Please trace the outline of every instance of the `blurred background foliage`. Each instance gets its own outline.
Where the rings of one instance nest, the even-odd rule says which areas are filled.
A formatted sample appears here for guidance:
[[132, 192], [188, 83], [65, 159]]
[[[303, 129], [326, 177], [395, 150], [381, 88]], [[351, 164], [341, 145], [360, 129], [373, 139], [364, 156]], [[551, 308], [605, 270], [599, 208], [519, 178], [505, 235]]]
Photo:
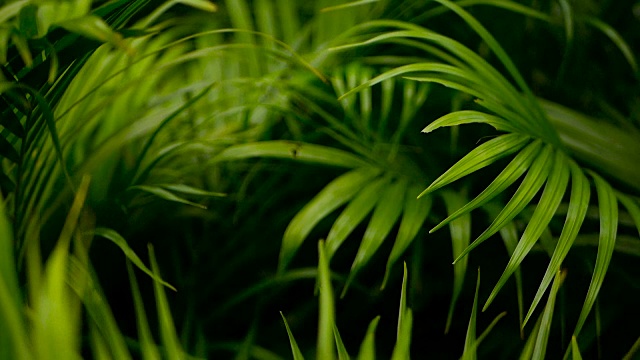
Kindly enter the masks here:
[[[188, 0], [157, 1], [20, 0], [0, 2], [0, 189], [3, 200], [0, 221], [0, 357], [20, 359], [73, 358], [233, 358], [237, 359], [332, 358], [428, 358], [636, 358], [640, 344], [639, 271], [636, 265], [640, 250], [640, 74], [636, 59], [640, 45], [640, 4], [636, 1], [507, 0], [399, 1]], [[512, 184], [526, 173], [520, 189]]]

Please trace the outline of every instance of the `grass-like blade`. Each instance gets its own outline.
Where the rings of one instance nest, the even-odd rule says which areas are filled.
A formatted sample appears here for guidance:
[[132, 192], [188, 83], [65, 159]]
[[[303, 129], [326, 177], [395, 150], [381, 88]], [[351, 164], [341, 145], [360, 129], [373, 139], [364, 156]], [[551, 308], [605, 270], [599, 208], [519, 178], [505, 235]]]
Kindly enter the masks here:
[[200, 189], [184, 184], [158, 184], [154, 186], [158, 186], [167, 190], [188, 195], [200, 196], [207, 197], [223, 197], [227, 194], [218, 192], [208, 191]]
[[97, 236], [103, 237], [111, 241], [122, 250], [127, 259], [133, 263], [137, 267], [156, 281], [170, 289], [176, 292], [176, 288], [159, 277], [151, 271], [130, 247], [127, 242], [119, 233], [112, 229], [100, 227], [94, 230], [94, 234]]
[[516, 134], [506, 134], [493, 139], [479, 146], [470, 152], [439, 177], [426, 189], [418, 197], [422, 197], [450, 183], [489, 165], [498, 160], [519, 150], [531, 139], [527, 136]]
[[552, 256], [547, 269], [524, 321], [523, 326], [527, 323], [537, 305], [543, 296], [572, 246], [578, 234], [586, 215], [590, 199], [590, 188], [588, 180], [578, 165], [574, 162], [570, 160], [569, 165], [572, 180], [571, 191], [568, 210], [563, 228]]
[[[453, 259], [457, 258], [460, 253], [469, 245], [471, 234], [471, 217], [468, 213], [454, 220], [449, 223], [453, 255]], [[445, 329], [447, 334], [450, 328], [457, 301], [464, 285], [464, 280], [467, 270], [467, 258], [465, 258], [454, 265], [454, 276], [452, 296], [449, 308]], [[465, 195], [461, 193], [448, 191], [442, 194], [448, 214], [451, 213], [466, 203], [466, 199]]]
[[338, 352], [338, 359], [341, 360], [350, 360], [350, 357], [343, 342], [342, 338], [337, 327], [335, 323], [334, 322], [333, 331], [336, 345]]
[[388, 177], [382, 177], [365, 185], [362, 189], [346, 207], [336, 220], [332, 226], [327, 237], [326, 244], [326, 250], [329, 261], [344, 241], [375, 207], [380, 198], [380, 194], [384, 186], [388, 184], [390, 180]]
[[341, 296], [344, 296], [351, 282], [362, 267], [366, 265], [373, 255], [388, 236], [393, 227], [402, 213], [407, 185], [407, 179], [399, 179], [384, 190], [370, 220], [357, 253], [351, 267], [350, 274]]
[[552, 166], [551, 159], [553, 152], [552, 146], [547, 145], [533, 162], [526, 176], [510, 200], [494, 220], [490, 226], [475, 240], [462, 253], [454, 262], [455, 263], [465, 256], [473, 249], [501, 229], [522, 211], [540, 189], [547, 178]]
[[421, 199], [416, 199], [416, 195], [420, 192], [421, 188], [419, 185], [413, 185], [406, 192], [403, 214], [396, 239], [388, 259], [384, 278], [381, 287], [383, 290], [385, 286], [392, 267], [412, 242], [422, 227], [431, 208], [432, 202], [431, 197], [425, 197]]
[[334, 343], [335, 311], [333, 288], [331, 282], [331, 274], [326, 254], [324, 241], [318, 241], [318, 248], [319, 257], [318, 272], [319, 296], [319, 317], [317, 343], [317, 358], [331, 360], [335, 358]]
[[638, 72], [638, 67], [636, 59], [633, 52], [627, 43], [617, 31], [612, 27], [606, 23], [594, 17], [586, 17], [582, 19], [588, 24], [594, 27], [599, 30], [609, 38], [618, 48], [621, 52], [632, 69], [634, 74]]
[[461, 357], [462, 360], [473, 360], [477, 359], [477, 354], [476, 323], [478, 299], [478, 295], [480, 284], [480, 270], [478, 270], [478, 273], [473, 305], [470, 319], [466, 335], [464, 348], [463, 353]]
[[556, 151], [553, 162], [553, 166], [539, 202], [534, 212], [503, 273], [489, 297], [483, 309], [484, 311], [488, 307], [498, 293], [506, 283], [508, 279], [519, 266], [540, 237], [542, 233], [547, 227], [556, 211], [566, 191], [570, 175], [567, 158], [565, 154], [561, 151]]
[[441, 127], [450, 126], [454, 126], [473, 123], [484, 123], [493, 127], [497, 130], [512, 133], [521, 131], [518, 127], [514, 126], [512, 122], [506, 120], [500, 117], [473, 110], [463, 110], [450, 113], [441, 117], [434, 121], [422, 130], [422, 132], [427, 133], [431, 132]]
[[576, 336], [572, 336], [571, 345], [572, 360], [582, 360], [582, 357], [580, 353], [579, 347], [577, 341]]
[[407, 309], [404, 318], [402, 325], [400, 336], [395, 345], [392, 355], [391, 360], [403, 360], [410, 359], [410, 354], [411, 336], [413, 317], [411, 309]]
[[462, 206], [457, 210], [449, 214], [449, 216], [429, 231], [431, 233], [436, 231], [454, 219], [479, 207], [484, 205], [496, 196], [505, 190], [524, 174], [537, 156], [542, 145], [541, 140], [535, 140], [519, 152], [514, 158], [503, 170], [489, 185], [486, 189], [481, 192], [477, 197]]
[[144, 304], [137, 281], [130, 262], [127, 262], [127, 267], [131, 289], [133, 297], [136, 316], [136, 321], [138, 333], [138, 338], [143, 359], [147, 360], [160, 360], [161, 358], [157, 348], [154, 342], [147, 318]]
[[215, 159], [217, 161], [228, 161], [258, 157], [263, 157], [285, 159], [293, 160], [310, 163], [350, 168], [360, 167], [370, 165], [361, 158], [350, 153], [342, 150], [330, 147], [306, 143], [282, 140], [256, 142], [231, 146], [220, 153]]
[[[166, 358], [175, 359], [183, 358], [185, 355], [176, 332], [176, 328], [173, 321], [168, 301], [162, 284], [154, 280], [154, 291], [159, 327], [159, 331], [162, 342], [163, 348], [166, 354]], [[151, 267], [151, 268], [156, 277], [160, 277], [159, 268], [157, 263], [152, 245], [148, 245]]]
[[293, 355], [293, 359], [296, 360], [304, 360], [304, 358], [291, 331], [286, 319], [282, 312], [280, 312], [282, 318], [285, 325], [286, 329], [289, 339], [291, 348]]
[[359, 349], [358, 360], [374, 360], [376, 352], [375, 349], [375, 334], [378, 323], [380, 319], [380, 316], [378, 316], [372, 320], [369, 325], [367, 331]]
[[634, 355], [640, 350], [640, 337], [638, 337], [638, 338], [632, 346], [630, 350], [627, 352], [623, 358], [623, 360], [630, 360], [634, 359]]
[[207, 208], [206, 206], [189, 200], [183, 197], [179, 196], [172, 192], [162, 187], [149, 185], [136, 185], [128, 188], [131, 190], [138, 190], [149, 193], [162, 199], [167, 201], [179, 203], [196, 207], [203, 209]]
[[573, 334], [578, 336], [594, 304], [602, 284], [614, 251], [616, 239], [618, 222], [618, 207], [615, 193], [609, 184], [597, 174], [589, 172], [594, 181], [598, 200], [600, 219], [600, 232], [598, 249], [595, 267], [584, 304], [582, 309], [575, 329]]
[[280, 253], [278, 269], [279, 273], [283, 272], [302, 243], [316, 224], [333, 211], [345, 203], [351, 200], [362, 188], [367, 183], [379, 174], [379, 170], [372, 168], [363, 168], [353, 170], [335, 179], [322, 190], [296, 214], [288, 226], [285, 232]]
[[536, 335], [535, 345], [533, 348], [531, 359], [538, 360], [538, 359], [543, 360], [545, 356], [547, 344], [548, 342], [555, 304], [558, 291], [566, 276], [566, 271], [559, 271], [556, 276], [544, 311], [542, 315], [539, 330]]
[[532, 356], [534, 350], [536, 338], [539, 332], [542, 321], [542, 316], [540, 316], [536, 322], [536, 323], [524, 346], [519, 358], [521, 360], [531, 360]]
[[401, 290], [401, 294], [399, 310], [397, 332], [397, 342], [399, 342], [402, 334], [403, 325], [403, 321], [405, 321], [405, 316], [407, 312], [407, 295], [408, 273], [406, 262], [403, 265], [403, 278]]

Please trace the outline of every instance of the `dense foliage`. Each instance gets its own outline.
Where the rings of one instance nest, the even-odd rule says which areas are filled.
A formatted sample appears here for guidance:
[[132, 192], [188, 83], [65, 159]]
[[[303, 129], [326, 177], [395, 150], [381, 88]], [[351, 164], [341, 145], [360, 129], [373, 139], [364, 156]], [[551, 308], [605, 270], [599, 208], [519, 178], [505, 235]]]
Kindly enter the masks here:
[[325, 359], [420, 358], [634, 358], [640, 351], [640, 272], [636, 264], [640, 251], [640, 72], [636, 59], [640, 48], [640, 3], [631, 1], [511, 0], [356, 1], [230, 0], [214, 3], [204, 0], [21, 0], [0, 2], [0, 194], [0, 359], [145, 358]]

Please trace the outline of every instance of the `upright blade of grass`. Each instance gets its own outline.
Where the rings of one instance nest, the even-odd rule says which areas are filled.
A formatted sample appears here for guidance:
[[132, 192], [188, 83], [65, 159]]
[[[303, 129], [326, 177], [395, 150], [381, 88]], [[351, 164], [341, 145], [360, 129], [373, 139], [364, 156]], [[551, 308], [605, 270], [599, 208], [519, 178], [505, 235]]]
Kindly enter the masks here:
[[574, 336], [572, 336], [571, 344], [572, 360], [582, 360], [582, 356], [581, 356], [578, 344], [576, 338], [575, 334]]
[[127, 268], [134, 302], [136, 317], [136, 321], [138, 332], [138, 338], [143, 359], [148, 360], [160, 360], [161, 358], [152, 336], [147, 318], [144, 304], [134, 272], [130, 262], [127, 260]]
[[543, 360], [545, 356], [552, 320], [557, 293], [566, 276], [566, 271], [559, 271], [556, 276], [544, 311], [541, 317], [541, 321], [539, 331], [537, 332], [535, 345], [533, 349], [532, 359], [537, 360]]
[[[178, 337], [176, 333], [176, 328], [173, 321], [168, 301], [164, 292], [163, 285], [155, 280], [154, 283], [154, 293], [156, 300], [157, 311], [159, 326], [159, 330], [163, 347], [166, 352], [166, 357], [172, 359], [179, 359], [184, 357], [184, 353]], [[151, 244], [148, 245], [151, 266], [152, 270], [156, 277], [160, 277], [159, 268], [155, 258], [154, 250]]]
[[603, 179], [593, 172], [589, 172], [594, 181], [597, 193], [600, 219], [600, 232], [598, 249], [595, 267], [586, 298], [575, 329], [573, 335], [578, 336], [589, 314], [599, 292], [609, 265], [615, 246], [618, 222], [618, 207], [615, 194], [610, 185]]
[[100, 227], [94, 230], [94, 234], [97, 236], [103, 237], [111, 241], [121, 249], [129, 261], [157, 282], [169, 288], [174, 291], [177, 291], [176, 288], [159, 277], [144, 264], [144, 263], [130, 247], [127, 242], [119, 233], [112, 229]]
[[[468, 213], [449, 223], [453, 255], [453, 259], [457, 258], [460, 253], [469, 245], [471, 234], [471, 217]], [[467, 258], [465, 258], [454, 265], [454, 276], [452, 296], [449, 308], [445, 329], [445, 334], [449, 331], [458, 298], [463, 288], [467, 267]], [[446, 207], [448, 213], [451, 213], [462, 206], [466, 203], [466, 195], [456, 192], [443, 192], [443, 197]]]
[[400, 337], [396, 343], [392, 355], [391, 360], [403, 360], [410, 359], [410, 351], [412, 324], [413, 318], [411, 309], [407, 309], [402, 326]]
[[291, 348], [292, 349], [293, 357], [294, 360], [304, 360], [304, 358], [291, 331], [286, 319], [283, 314], [284, 313], [280, 312], [282, 318], [284, 322], [289, 339]]
[[432, 202], [431, 197], [416, 199], [421, 189], [419, 185], [415, 184], [408, 189], [405, 196], [404, 211], [396, 239], [387, 261], [386, 269], [381, 289], [384, 289], [392, 267], [408, 247], [415, 238], [422, 227], [431, 208]]
[[400, 179], [388, 187], [382, 194], [366, 230], [350, 271], [349, 277], [342, 292], [343, 297], [351, 282], [362, 267], [366, 265], [370, 259], [386, 238], [402, 213], [407, 183], [407, 179]]
[[540, 189], [547, 178], [551, 167], [551, 158], [553, 151], [552, 145], [547, 145], [537, 157], [534, 161], [523, 181], [510, 200], [494, 220], [490, 226], [468, 247], [463, 252], [454, 262], [455, 263], [465, 256], [473, 249], [498, 231], [508, 223], [522, 211]]
[[408, 274], [406, 262], [403, 262], [403, 280], [401, 290], [401, 294], [399, 310], [397, 332], [397, 342], [400, 341], [401, 334], [402, 330], [403, 322], [405, 320], [405, 316], [407, 312], [407, 284]]
[[578, 165], [574, 162], [570, 160], [569, 165], [572, 179], [571, 192], [569, 203], [569, 207], [561, 234], [546, 271], [528, 312], [525, 318], [523, 326], [527, 323], [532, 314], [555, 275], [559, 270], [561, 265], [572, 246], [578, 234], [586, 215], [590, 198], [590, 187], [587, 179]]
[[636, 201], [630, 197], [618, 192], [617, 191], [616, 195], [619, 202], [626, 208], [633, 220], [635, 224], [640, 236], [640, 207]]
[[537, 321], [532, 331], [527, 340], [519, 358], [521, 360], [530, 360], [533, 354], [536, 341], [537, 334], [539, 333], [542, 321], [542, 316], [540, 316]]
[[390, 180], [389, 177], [382, 177], [365, 185], [358, 193], [336, 220], [332, 226], [327, 237], [326, 244], [326, 250], [329, 261], [343, 242], [374, 208], [380, 199], [380, 194], [384, 186], [388, 185]]
[[449, 213], [449, 216], [429, 231], [431, 233], [436, 231], [454, 219], [473, 210], [478, 207], [483, 206], [496, 196], [505, 190], [510, 186], [525, 173], [533, 161], [539, 153], [542, 143], [540, 140], [535, 140], [520, 151], [498, 176], [492, 181], [490, 185], [475, 198], [462, 206], [456, 211]]
[[338, 351], [338, 359], [341, 360], [350, 360], [350, 357], [347, 351], [340, 334], [337, 327], [335, 323], [334, 322], [333, 331], [334, 335], [337, 349]]
[[478, 301], [478, 295], [480, 283], [480, 269], [478, 269], [478, 274], [474, 299], [471, 316], [468, 327], [466, 335], [465, 343], [461, 360], [473, 360], [477, 359], [477, 355], [476, 350], [477, 350], [476, 327], [477, 305]]
[[331, 360], [335, 358], [334, 343], [335, 310], [333, 290], [331, 282], [331, 275], [327, 257], [325, 251], [325, 246], [324, 241], [319, 241], [318, 246], [319, 258], [318, 273], [319, 295], [320, 299], [319, 304], [319, 319], [317, 343], [317, 358]]
[[439, 177], [426, 189], [417, 197], [424, 196], [450, 183], [476, 171], [489, 165], [496, 161], [517, 151], [526, 145], [531, 139], [527, 136], [516, 134], [506, 134], [491, 140], [479, 146], [470, 152]]
[[372, 320], [368, 327], [367, 332], [361, 344], [357, 360], [375, 360], [375, 333], [378, 323], [380, 319], [380, 316], [378, 316]]
[[215, 159], [217, 161], [229, 161], [257, 157], [288, 159], [317, 164], [351, 168], [361, 167], [370, 165], [361, 158], [345, 151], [334, 148], [319, 145], [282, 140], [249, 143], [232, 146], [222, 151]]
[[553, 166], [546, 185], [539, 202], [524, 232], [513, 253], [505, 270], [488, 299], [483, 310], [487, 308], [512, 274], [516, 270], [540, 237], [542, 233], [547, 227], [556, 211], [565, 193], [569, 181], [570, 173], [566, 156], [562, 151], [556, 151], [555, 157], [553, 161]]
[[297, 250], [316, 224], [334, 210], [350, 200], [361, 190], [363, 185], [370, 181], [379, 174], [379, 170], [372, 168], [359, 168], [351, 171], [337, 178], [330, 183], [297, 213], [288, 226], [284, 233], [278, 267], [278, 271], [281, 275], [291, 260]]
[[18, 276], [15, 265], [13, 244], [14, 240], [12, 228], [6, 216], [4, 206], [4, 199], [0, 199], [0, 356], [7, 358], [23, 359], [26, 360], [33, 357], [29, 349], [28, 338], [25, 326], [25, 320], [23, 316], [23, 306], [19, 296], [20, 290], [18, 283]]

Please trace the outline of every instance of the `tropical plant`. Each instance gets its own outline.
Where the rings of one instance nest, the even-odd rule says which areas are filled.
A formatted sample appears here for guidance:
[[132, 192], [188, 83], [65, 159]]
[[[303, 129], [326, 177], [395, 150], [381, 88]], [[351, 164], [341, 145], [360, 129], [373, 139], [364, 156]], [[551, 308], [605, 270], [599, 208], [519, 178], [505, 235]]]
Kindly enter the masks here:
[[[4, 2], [0, 7], [1, 189], [4, 200], [0, 220], [0, 356], [10, 358], [207, 358], [268, 359], [293, 358], [346, 359], [360, 346], [358, 358], [486, 358], [633, 357], [639, 346], [637, 268], [633, 265], [640, 253], [640, 93], [637, 57], [639, 5], [631, 2], [471, 0], [399, 1], [384, 0], [299, 2], [288, 0], [229, 0], [214, 4], [206, 0], [148, 1], [24, 0]], [[134, 267], [150, 278], [137, 284]], [[150, 269], [137, 254], [150, 254]], [[398, 312], [396, 289], [402, 288]]]

